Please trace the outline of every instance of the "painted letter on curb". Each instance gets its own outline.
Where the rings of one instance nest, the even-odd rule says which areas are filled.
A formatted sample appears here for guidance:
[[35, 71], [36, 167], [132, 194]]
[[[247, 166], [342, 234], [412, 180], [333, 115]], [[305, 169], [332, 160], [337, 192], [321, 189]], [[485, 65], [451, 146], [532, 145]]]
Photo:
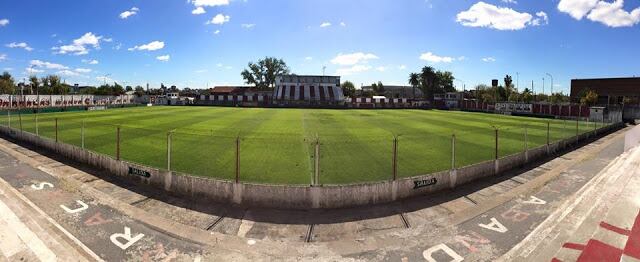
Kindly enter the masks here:
[[102, 216], [101, 212], [98, 212], [91, 217], [87, 219], [84, 223], [87, 226], [91, 226], [103, 224], [108, 223], [113, 221], [110, 219], [104, 219]]
[[432, 262], [436, 262], [436, 260], [432, 257], [433, 253], [440, 250], [447, 254], [451, 259], [450, 261], [453, 262], [460, 262], [464, 260], [464, 258], [458, 254], [453, 250], [446, 245], [444, 244], [439, 244], [428, 249], [423, 252], [423, 256], [427, 261]]
[[64, 205], [60, 205], [61, 208], [66, 212], [71, 214], [80, 212], [85, 210], [88, 209], [88, 205], [84, 203], [84, 202], [80, 200], [76, 200], [77, 204], [81, 206], [81, 207], [75, 209], [71, 209], [67, 207]]
[[488, 244], [492, 242], [488, 239], [477, 233], [473, 231], [469, 231], [470, 234], [462, 235], [457, 235], [455, 236], [455, 240], [465, 246], [472, 253], [477, 252], [478, 249], [473, 245], [469, 242], [480, 244]]
[[55, 187], [54, 186], [53, 184], [46, 182], [42, 182], [37, 185], [32, 183], [31, 188], [35, 190], [43, 190], [45, 186], [47, 186], [51, 188]]
[[496, 219], [497, 218], [492, 217], [491, 219], [491, 223], [487, 224], [478, 224], [480, 227], [501, 233], [504, 233], [508, 231], [509, 230]]
[[530, 196], [530, 200], [524, 201], [522, 202], [526, 204], [530, 204], [543, 205], [547, 203], [547, 202], [541, 199], [534, 196]]
[[[144, 237], [144, 234], [139, 234], [134, 237], [131, 236], [131, 230], [130, 228], [125, 226], [124, 229], [124, 233], [117, 233], [113, 234], [110, 236], [110, 240], [117, 246], [123, 250], [125, 250], [139, 240]], [[127, 241], [126, 243], [123, 243], [118, 240], [118, 238], [121, 238]]]

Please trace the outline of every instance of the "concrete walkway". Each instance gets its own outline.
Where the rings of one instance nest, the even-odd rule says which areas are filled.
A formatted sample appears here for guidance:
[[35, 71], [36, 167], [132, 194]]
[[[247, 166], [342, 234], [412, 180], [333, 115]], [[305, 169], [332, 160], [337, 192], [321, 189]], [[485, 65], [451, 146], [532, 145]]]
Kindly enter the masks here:
[[545, 221], [524, 240], [500, 259], [507, 261], [640, 261], [640, 189], [640, 147], [636, 147], [622, 155], [608, 165], [606, 169], [588, 183], [555, 212], [548, 217]]

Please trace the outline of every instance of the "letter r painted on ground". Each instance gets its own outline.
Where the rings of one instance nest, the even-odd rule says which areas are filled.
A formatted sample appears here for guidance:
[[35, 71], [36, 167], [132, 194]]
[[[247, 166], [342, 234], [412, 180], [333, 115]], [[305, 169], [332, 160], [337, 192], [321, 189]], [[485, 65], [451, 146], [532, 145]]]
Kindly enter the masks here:
[[[116, 233], [111, 235], [110, 238], [111, 242], [123, 250], [125, 250], [136, 242], [143, 238], [144, 234], [141, 233], [134, 236], [131, 235], [131, 230], [130, 228], [125, 226], [124, 229], [124, 233]], [[122, 239], [126, 241], [127, 242], [123, 243], [118, 239]]]
[[444, 244], [441, 244], [434, 246], [424, 251], [423, 252], [423, 256], [427, 261], [432, 262], [437, 262], [433, 256], [434, 252], [441, 251], [443, 252], [451, 259], [447, 261], [454, 262], [460, 262], [464, 260], [464, 258], [458, 254], [453, 250], [451, 248]]

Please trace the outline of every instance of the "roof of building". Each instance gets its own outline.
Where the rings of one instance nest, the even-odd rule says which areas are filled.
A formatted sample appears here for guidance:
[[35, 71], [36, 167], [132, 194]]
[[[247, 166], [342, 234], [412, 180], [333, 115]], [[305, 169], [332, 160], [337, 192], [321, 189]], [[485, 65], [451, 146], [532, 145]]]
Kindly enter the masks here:
[[247, 90], [251, 87], [237, 86], [217, 86], [210, 90], [211, 93], [233, 93], [244, 92], [242, 91]]
[[581, 78], [576, 79], [572, 79], [572, 81], [584, 81], [603, 80], [640, 80], [640, 77], [635, 77], [620, 77], [602, 78], [585, 78], [579, 79]]

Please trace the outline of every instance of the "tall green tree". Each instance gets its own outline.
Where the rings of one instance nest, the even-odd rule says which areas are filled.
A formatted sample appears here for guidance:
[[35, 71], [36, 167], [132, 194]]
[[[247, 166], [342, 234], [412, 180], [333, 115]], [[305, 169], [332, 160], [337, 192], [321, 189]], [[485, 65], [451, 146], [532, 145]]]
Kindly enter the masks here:
[[452, 73], [448, 71], [437, 71], [436, 74], [436, 78], [437, 90], [435, 90], [439, 93], [450, 92], [454, 92], [456, 91], [454, 86], [453, 83], [455, 79]]
[[381, 96], [385, 95], [385, 91], [384, 86], [381, 81], [378, 81], [378, 82], [371, 85], [374, 93], [377, 95]]
[[598, 95], [595, 91], [591, 90], [588, 90], [584, 95], [580, 100], [580, 101], [582, 105], [591, 106], [596, 105], [596, 104], [598, 100]]
[[15, 91], [15, 82], [13, 78], [9, 73], [5, 71], [1, 76], [0, 74], [0, 94], [13, 94]]
[[252, 62], [248, 63], [248, 68], [242, 71], [241, 75], [247, 84], [253, 84], [257, 89], [262, 90], [272, 90], [275, 84], [275, 79], [277, 75], [287, 74], [291, 73], [290, 72], [289, 68], [283, 60], [272, 57], [265, 57], [264, 59], [260, 60], [256, 63]]
[[420, 75], [416, 73], [410, 73], [408, 81], [411, 86], [412, 86], [413, 95], [412, 99], [413, 97], [415, 100], [416, 93], [415, 95], [416, 88], [420, 86]]
[[34, 75], [33, 75], [29, 77], [29, 81], [31, 88], [35, 94], [40, 94], [40, 82], [38, 78]]
[[437, 77], [437, 75], [434, 68], [429, 66], [424, 66], [426, 67], [423, 67], [420, 73], [421, 84], [421, 88], [426, 99], [433, 101], [435, 92], [435, 88]]
[[351, 97], [355, 96], [355, 86], [352, 82], [348, 81], [345, 81], [341, 86], [343, 94], [346, 97]]

